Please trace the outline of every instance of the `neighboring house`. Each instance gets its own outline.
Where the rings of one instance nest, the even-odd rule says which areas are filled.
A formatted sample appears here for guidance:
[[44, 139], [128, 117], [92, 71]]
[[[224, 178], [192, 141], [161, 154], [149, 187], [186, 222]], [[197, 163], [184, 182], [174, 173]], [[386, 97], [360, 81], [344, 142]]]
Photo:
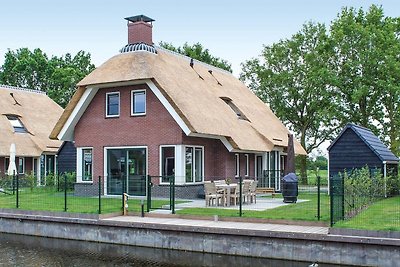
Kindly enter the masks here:
[[[233, 180], [237, 177], [256, 177], [266, 186], [280, 190], [280, 177], [288, 143], [288, 131], [266, 104], [259, 99], [242, 83], [230, 73], [220, 69], [153, 45], [152, 38], [152, 19], [141, 15], [128, 18], [128, 44], [121, 49], [121, 53], [111, 58], [78, 83], [78, 89], [51, 134], [51, 138], [67, 141], [74, 141], [77, 148], [77, 179], [76, 190], [97, 190], [98, 176], [104, 177], [104, 194], [109, 195], [120, 194], [123, 185], [128, 193], [134, 195], [145, 195], [144, 179], [146, 175], [160, 176], [157, 182], [161, 185], [168, 184], [165, 176], [174, 175], [175, 179], [177, 197], [194, 197], [202, 186], [204, 180], [227, 178]], [[295, 140], [295, 153], [306, 154], [300, 144]]]
[[399, 159], [383, 144], [381, 140], [368, 129], [354, 124], [349, 123], [344, 128], [336, 139], [331, 144], [328, 148], [329, 154], [329, 168], [329, 177], [340, 175], [338, 173], [350, 172], [354, 169], [359, 169], [367, 166], [372, 172], [377, 170], [386, 177], [389, 173], [397, 175]]
[[38, 184], [44, 184], [44, 178], [47, 174], [56, 172], [56, 154], [62, 142], [50, 139], [49, 134], [58, 120], [64, 110], [52, 100], [43, 92], [39, 91], [8, 86], [0, 85], [0, 176], [6, 175], [9, 163], [10, 146], [13, 142], [16, 146], [16, 166], [20, 175], [29, 174], [33, 172], [38, 178]]

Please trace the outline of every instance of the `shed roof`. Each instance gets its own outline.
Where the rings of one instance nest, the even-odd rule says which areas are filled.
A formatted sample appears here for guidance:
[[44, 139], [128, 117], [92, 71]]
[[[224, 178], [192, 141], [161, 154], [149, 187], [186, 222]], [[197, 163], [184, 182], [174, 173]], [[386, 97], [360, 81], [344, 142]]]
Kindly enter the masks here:
[[336, 139], [332, 142], [328, 148], [329, 152], [341, 137], [345, 131], [349, 129], [353, 130], [356, 135], [376, 154], [381, 161], [392, 162], [398, 162], [399, 160], [388, 148], [370, 129], [354, 124], [348, 123], [344, 128]]
[[[190, 63], [191, 59], [168, 50], [157, 47], [157, 54], [146, 51], [134, 51], [120, 54], [113, 57], [100, 66], [78, 83], [79, 88], [52, 132], [51, 137], [56, 138], [72, 113], [78, 102], [87, 88], [117, 82], [124, 82], [151, 79], [164, 94], [177, 113], [185, 122], [193, 133], [226, 137], [235, 149], [250, 151], [270, 151], [276, 147], [287, 147], [289, 131], [273, 113], [269, 107], [264, 103], [238, 79], [228, 72], [195, 60], [192, 67]], [[223, 98], [229, 98], [248, 120], [240, 119]], [[296, 154], [307, 154], [298, 141], [294, 141]]]
[[[51, 140], [48, 136], [64, 110], [44, 93], [40, 91], [2, 85], [0, 86], [0, 156], [9, 156], [11, 143], [16, 143], [16, 156], [24, 156], [39, 157], [43, 152], [56, 153], [61, 143], [59, 140]], [[22, 133], [16, 132], [8, 119], [6, 115], [13, 115], [18, 118], [26, 129], [26, 132]]]

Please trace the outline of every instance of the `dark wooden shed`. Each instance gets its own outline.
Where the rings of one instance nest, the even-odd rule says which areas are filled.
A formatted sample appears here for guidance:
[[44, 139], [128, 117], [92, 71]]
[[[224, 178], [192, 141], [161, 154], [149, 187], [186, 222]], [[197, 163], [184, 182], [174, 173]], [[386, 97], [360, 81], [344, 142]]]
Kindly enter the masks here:
[[368, 166], [370, 170], [374, 170], [379, 169], [384, 176], [390, 173], [397, 175], [399, 159], [393, 154], [381, 140], [368, 129], [354, 124], [347, 124], [336, 139], [331, 144], [328, 148], [329, 156], [329, 177], [335, 176], [345, 171], [349, 172], [354, 169], [362, 168]]
[[76, 172], [77, 151], [75, 146], [73, 142], [67, 141], [65, 141], [61, 146], [58, 152], [57, 157], [57, 169], [58, 173], [71, 172]]

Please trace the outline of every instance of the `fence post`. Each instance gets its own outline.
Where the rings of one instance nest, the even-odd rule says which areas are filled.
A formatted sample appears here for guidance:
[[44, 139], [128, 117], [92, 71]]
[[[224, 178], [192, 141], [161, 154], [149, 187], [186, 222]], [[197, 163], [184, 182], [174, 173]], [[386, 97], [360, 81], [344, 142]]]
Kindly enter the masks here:
[[171, 192], [172, 196], [171, 200], [172, 210], [172, 214], [175, 214], [175, 176], [173, 176], [171, 177], [172, 181], [171, 183], [172, 187], [172, 194]]
[[[242, 207], [243, 199], [242, 192], [243, 194], [242, 189], [243, 180], [241, 176], [239, 176], [239, 196], [240, 194], [239, 203], [239, 216], [242, 217]], [[230, 201], [229, 199], [228, 201]]]
[[318, 174], [317, 179], [317, 195], [318, 193], [317, 198], [317, 218], [319, 222], [320, 219], [320, 207], [321, 203], [320, 196], [320, 182], [321, 178]]
[[67, 178], [65, 174], [64, 176], [64, 212], [68, 211], [67, 210]]
[[341, 220], [344, 220], [345, 218], [345, 192], [344, 194], [345, 188], [344, 181], [345, 177], [344, 177], [340, 180], [341, 184], [341, 209], [342, 207], [341, 212]]
[[16, 176], [16, 208], [19, 208], [19, 177], [18, 175], [19, 174], [15, 175], [15, 170], [14, 172], [14, 179]]
[[102, 187], [102, 183], [101, 176], [99, 176], [98, 179], [98, 195], [99, 193], [98, 198], [99, 198], [98, 201], [98, 214], [101, 214], [101, 201]]
[[16, 177], [15, 170], [13, 170], [12, 183], [12, 190], [14, 196], [15, 194], [15, 190], [16, 182], [16, 178], [15, 175]]
[[151, 187], [152, 183], [151, 181], [151, 177], [149, 174], [147, 177], [147, 184], [146, 182], [147, 186], [147, 212], [150, 212], [151, 206]]
[[329, 193], [330, 203], [330, 225], [332, 228], [334, 223], [333, 212], [333, 202], [334, 196], [333, 198], [334, 193], [333, 188], [333, 182], [334, 182], [332, 178], [333, 177], [328, 177], [329, 181], [329, 189], [330, 195]]
[[124, 194], [126, 191], [125, 192], [126, 188], [126, 181], [122, 176], [121, 174], [120, 176], [122, 183], [122, 190], [121, 194], [122, 198], [122, 211], [124, 211], [125, 207], [124, 208], [125, 200], [124, 198], [125, 198]]

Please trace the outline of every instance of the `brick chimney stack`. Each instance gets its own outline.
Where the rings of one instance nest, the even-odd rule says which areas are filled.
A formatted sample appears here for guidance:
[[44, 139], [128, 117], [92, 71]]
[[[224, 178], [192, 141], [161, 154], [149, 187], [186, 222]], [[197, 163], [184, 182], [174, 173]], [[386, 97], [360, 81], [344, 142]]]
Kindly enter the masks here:
[[145, 43], [149, 45], [153, 45], [152, 36], [152, 23], [154, 20], [146, 16], [142, 15], [137, 15], [139, 16], [134, 16], [125, 18], [128, 22], [128, 44], [140, 43], [141, 42]]

